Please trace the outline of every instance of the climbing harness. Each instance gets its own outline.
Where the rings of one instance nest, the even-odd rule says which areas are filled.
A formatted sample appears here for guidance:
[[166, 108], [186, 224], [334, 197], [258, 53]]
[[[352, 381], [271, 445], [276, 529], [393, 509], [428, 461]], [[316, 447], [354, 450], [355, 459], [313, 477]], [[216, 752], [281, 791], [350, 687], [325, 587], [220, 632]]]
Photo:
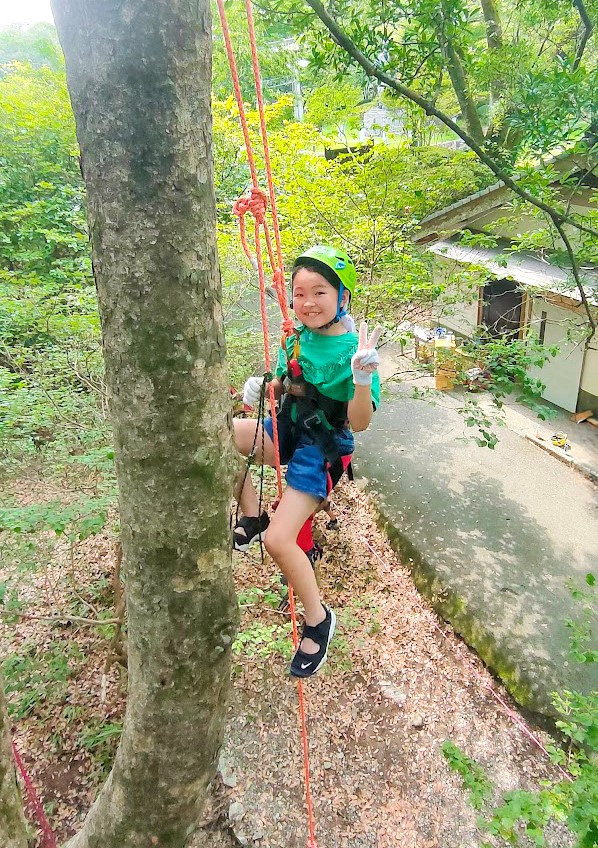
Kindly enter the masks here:
[[[294, 334], [294, 325], [289, 315], [284, 282], [284, 268], [265, 119], [265, 115], [253, 18], [250, 0], [245, 0], [254, 77], [260, 124], [260, 130], [268, 188], [268, 197], [259, 186], [257, 173], [230, 35], [224, 4], [224, 0], [217, 0], [218, 8], [249, 165], [252, 185], [248, 196], [239, 199], [232, 209], [239, 219], [241, 241], [246, 255], [258, 272], [261, 314], [264, 338], [264, 356], [266, 371], [271, 373], [270, 349], [266, 305], [266, 287], [261, 238], [262, 231], [272, 272], [272, 277], [282, 314], [283, 349], [286, 349], [286, 339]], [[305, 793], [308, 821], [307, 848], [317, 848], [310, 780], [309, 752], [305, 698], [302, 680], [297, 680], [298, 695], [304, 768]], [[278, 425], [276, 417], [274, 388], [270, 379], [268, 386], [270, 405], [272, 412], [273, 438], [276, 461], [276, 474], [278, 493], [282, 497], [282, 481], [278, 432]], [[296, 652], [300, 646], [293, 589], [289, 585], [289, 602], [292, 624], [293, 644]], [[254, 217], [254, 258], [247, 243], [245, 216], [249, 211]], [[276, 251], [276, 257], [266, 216], [266, 209], [269, 197]]]
[[287, 373], [283, 382], [284, 400], [278, 414], [279, 421], [287, 423], [291, 436], [292, 442], [297, 443], [302, 433], [306, 434], [321, 450], [329, 468], [341, 461], [336, 435], [336, 431], [346, 427], [348, 404], [325, 396], [312, 384], [306, 381], [298, 358], [300, 345], [295, 341], [293, 356], [288, 363]]

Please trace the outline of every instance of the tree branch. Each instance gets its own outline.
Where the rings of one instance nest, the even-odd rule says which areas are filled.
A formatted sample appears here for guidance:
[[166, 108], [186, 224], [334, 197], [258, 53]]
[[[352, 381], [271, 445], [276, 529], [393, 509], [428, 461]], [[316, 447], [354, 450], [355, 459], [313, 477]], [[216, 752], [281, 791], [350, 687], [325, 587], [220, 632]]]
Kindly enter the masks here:
[[575, 58], [572, 67], [573, 71], [577, 70], [589, 39], [593, 30], [593, 24], [589, 16], [582, 0], [573, 0], [573, 4], [580, 16], [583, 28], [580, 42], [577, 49]]
[[498, 9], [495, 0], [481, 0], [480, 4], [482, 9], [483, 14], [486, 27], [486, 38], [489, 50], [497, 50], [503, 46], [502, 29]]
[[446, 64], [447, 70], [465, 122], [472, 137], [481, 145], [484, 140], [484, 131], [477, 110], [476, 105], [472, 97], [461, 58], [453, 42], [446, 32], [443, 3], [439, 5], [440, 23], [437, 30], [438, 37]]
[[567, 224], [582, 232], [598, 237], [598, 231], [586, 226], [534, 196], [517, 184], [517, 177], [511, 177], [484, 149], [471, 135], [432, 103], [394, 78], [377, 68], [373, 62], [360, 50], [333, 18], [319, 0], [305, 0], [328, 29], [334, 41], [365, 70], [368, 75], [373, 77], [420, 107], [427, 115], [435, 117], [456, 134], [496, 176], [508, 188], [524, 200], [545, 213], [550, 219], [562, 238], [571, 262], [574, 276], [592, 331], [590, 338], [594, 335], [596, 327], [579, 274], [579, 268], [573, 251], [562, 225]]
[[562, 225], [555, 222], [555, 226], [565, 246], [571, 264], [571, 268], [574, 279], [591, 328], [591, 332], [586, 341], [586, 347], [590, 343], [596, 332], [596, 323], [593, 316], [591, 307], [589, 303], [580, 277], [579, 268], [576, 257], [568, 237]]
[[484, 149], [473, 137], [431, 102], [410, 89], [398, 80], [381, 71], [361, 51], [339, 26], [319, 0], [306, 0], [307, 4], [311, 7], [329, 30], [335, 42], [345, 50], [365, 71], [370, 76], [375, 78], [407, 99], [419, 106], [427, 115], [435, 117], [457, 135], [495, 175], [501, 181], [517, 195], [545, 213], [554, 221], [563, 224], [568, 224], [582, 232], [598, 237], [598, 231], [584, 225], [545, 203], [517, 185], [516, 178], [511, 177]]
[[[503, 43], [502, 28], [500, 20], [499, 13], [495, 0], [480, 0], [480, 3], [486, 27], [486, 40], [489, 52], [494, 53], [503, 48]], [[491, 137], [493, 133], [493, 121], [492, 117], [496, 102], [500, 99], [500, 94], [504, 85], [504, 79], [502, 73], [489, 83], [489, 106], [490, 126], [488, 129], [487, 136]]]

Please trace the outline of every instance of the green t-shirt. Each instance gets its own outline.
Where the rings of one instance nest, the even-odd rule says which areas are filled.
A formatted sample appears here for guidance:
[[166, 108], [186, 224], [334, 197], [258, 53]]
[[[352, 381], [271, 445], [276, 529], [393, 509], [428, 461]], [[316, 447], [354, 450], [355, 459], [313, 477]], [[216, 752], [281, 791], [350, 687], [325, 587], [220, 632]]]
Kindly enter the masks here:
[[[300, 331], [300, 347], [299, 362], [306, 380], [317, 388], [323, 395], [343, 402], [351, 400], [354, 395], [354, 386], [351, 367], [351, 358], [358, 348], [358, 334], [354, 332], [340, 335], [325, 335], [312, 332], [305, 328]], [[380, 402], [380, 381], [378, 373], [374, 371], [371, 388], [372, 400], [376, 409]], [[281, 346], [279, 353], [275, 376], [282, 377], [287, 372], [287, 362], [285, 352]], [[287, 350], [292, 358], [295, 336], [287, 339]]]

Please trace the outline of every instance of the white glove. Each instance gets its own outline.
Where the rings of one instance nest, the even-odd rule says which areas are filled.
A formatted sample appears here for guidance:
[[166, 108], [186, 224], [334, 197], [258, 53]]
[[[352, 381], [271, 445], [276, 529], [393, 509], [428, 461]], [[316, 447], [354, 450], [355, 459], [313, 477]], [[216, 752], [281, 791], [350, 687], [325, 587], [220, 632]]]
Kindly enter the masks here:
[[368, 340], [368, 330], [366, 321], [360, 324], [358, 349], [351, 359], [351, 365], [354, 385], [365, 386], [371, 385], [373, 371], [377, 370], [380, 361], [378, 353], [375, 347], [382, 333], [382, 327], [378, 326], [373, 332], [371, 337]]
[[259, 400], [264, 379], [265, 378], [253, 376], [248, 379], [244, 385], [243, 394], [243, 401], [246, 406], [254, 407]]

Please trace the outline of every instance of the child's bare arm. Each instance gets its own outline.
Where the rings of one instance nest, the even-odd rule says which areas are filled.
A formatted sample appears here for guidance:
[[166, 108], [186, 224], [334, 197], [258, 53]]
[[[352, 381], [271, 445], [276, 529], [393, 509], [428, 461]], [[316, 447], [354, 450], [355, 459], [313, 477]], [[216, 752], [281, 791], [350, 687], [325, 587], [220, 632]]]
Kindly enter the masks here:
[[351, 428], [354, 432], [359, 432], [367, 429], [371, 421], [373, 413], [373, 409], [371, 393], [371, 386], [364, 386], [356, 385], [354, 396], [349, 402], [348, 407], [348, 417]]
[[368, 339], [367, 323], [362, 322], [359, 332], [358, 351], [352, 356], [351, 365], [355, 387], [354, 396], [348, 406], [348, 418], [352, 429], [357, 432], [367, 429], [372, 419], [373, 409], [371, 392], [372, 374], [377, 368], [379, 363], [378, 353], [375, 348], [382, 331], [382, 327], [377, 327]]

